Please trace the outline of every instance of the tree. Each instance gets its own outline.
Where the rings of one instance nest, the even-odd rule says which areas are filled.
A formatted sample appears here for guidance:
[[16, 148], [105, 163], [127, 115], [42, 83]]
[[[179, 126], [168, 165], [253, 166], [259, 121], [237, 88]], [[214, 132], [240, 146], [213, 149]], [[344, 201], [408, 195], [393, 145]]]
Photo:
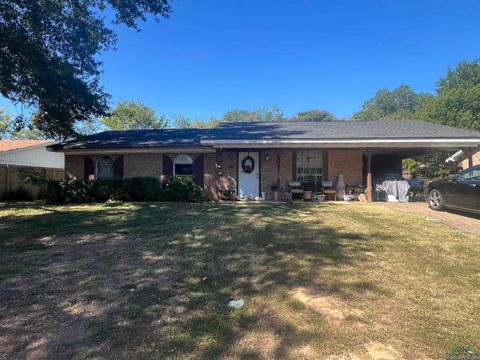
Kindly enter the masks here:
[[209, 121], [201, 120], [191, 120], [188, 118], [184, 116], [180, 115], [173, 115], [175, 116], [171, 116], [171, 122], [173, 123], [173, 127], [176, 128], [212, 128], [218, 125], [221, 122], [218, 120], [213, 118]]
[[116, 108], [114, 108], [109, 116], [102, 118], [102, 123], [108, 128], [114, 130], [124, 130], [147, 129], [159, 129], [167, 127], [167, 121], [164, 116], [157, 116], [154, 110], [140, 102], [128, 102], [124, 101], [117, 104]]
[[106, 24], [106, 14], [114, 17], [113, 24], [122, 24], [138, 30], [138, 20], [145, 21], [147, 14], [153, 14], [155, 18], [168, 17], [171, 10], [168, 0], [127, 0], [123, 1], [111, 0], [34, 1], [30, 0], [0, 0], [0, 93], [6, 98], [29, 106], [36, 110], [32, 121], [37, 128], [47, 135], [63, 138], [75, 135], [74, 126], [76, 122], [86, 121], [106, 114], [108, 97], [99, 84], [102, 63], [97, 56], [104, 51], [113, 48], [116, 42], [115, 32]]
[[423, 93], [416, 93], [407, 85], [401, 85], [392, 91], [385, 89], [379, 90], [373, 98], [364, 103], [361, 110], [353, 114], [352, 119], [357, 121], [378, 120], [392, 120], [411, 119], [419, 108], [433, 96]]
[[41, 132], [36, 128], [30, 125], [27, 127], [18, 128], [12, 116], [4, 110], [0, 108], [0, 139], [6, 138], [16, 140], [29, 140], [42, 139], [44, 138]]
[[439, 95], [451, 89], [460, 88], [466, 89], [480, 85], [480, 58], [471, 62], [460, 62], [453, 70], [449, 68], [446, 76], [438, 81], [436, 91]]
[[285, 119], [282, 111], [278, 106], [274, 106], [270, 108], [267, 107], [254, 110], [235, 109], [226, 112], [221, 119], [218, 119], [219, 122], [261, 122], [284, 121]]
[[431, 98], [425, 102], [415, 115], [416, 118], [445, 125], [476, 130], [480, 130], [480, 63], [478, 59], [470, 63], [465, 62], [459, 63], [454, 70], [450, 69], [445, 77], [440, 79], [437, 85], [437, 96]]
[[448, 175], [455, 171], [451, 163], [446, 163], [445, 160], [449, 155], [449, 151], [439, 151], [435, 153], [416, 156], [416, 157], [403, 160], [403, 166], [413, 175], [422, 179], [426, 183], [438, 180], [444, 180], [448, 178]]
[[5, 112], [5, 110], [0, 108], [0, 140], [6, 137], [7, 133], [11, 130], [10, 129], [12, 122], [12, 118], [10, 114]]
[[171, 122], [173, 123], [173, 127], [176, 128], [183, 128], [181, 129], [190, 128], [194, 128], [193, 123], [189, 118], [182, 115], [174, 115], [172, 116], [171, 117]]
[[94, 134], [99, 132], [105, 130], [105, 126], [103, 123], [103, 118], [101, 119], [95, 118], [90, 120], [79, 123], [76, 124], [75, 128], [75, 132], [80, 136], [86, 136]]
[[310, 111], [305, 111], [299, 112], [296, 116], [291, 119], [294, 121], [334, 121], [339, 120], [336, 116], [327, 111], [323, 110], [308, 110]]
[[10, 139], [15, 140], [34, 140], [45, 139], [45, 137], [40, 130], [30, 125], [28, 126], [23, 128], [18, 130], [19, 131], [14, 131], [10, 133]]
[[468, 88], [454, 88], [446, 90], [442, 93], [426, 102], [424, 106], [415, 113], [416, 118], [449, 126], [476, 130], [480, 130], [480, 86], [475, 86]]

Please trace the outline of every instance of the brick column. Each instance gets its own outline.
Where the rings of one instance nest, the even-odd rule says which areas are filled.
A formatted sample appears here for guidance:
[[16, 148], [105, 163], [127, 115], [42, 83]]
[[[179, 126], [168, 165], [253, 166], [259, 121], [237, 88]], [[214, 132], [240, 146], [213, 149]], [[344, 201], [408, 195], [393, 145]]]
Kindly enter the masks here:
[[462, 150], [467, 159], [468, 164], [467, 168], [469, 168], [473, 166], [473, 159], [474, 149], [468, 148], [463, 148]]
[[473, 166], [474, 165], [473, 160], [473, 150], [471, 149], [469, 149], [467, 154], [468, 160], [468, 166], [469, 168]]

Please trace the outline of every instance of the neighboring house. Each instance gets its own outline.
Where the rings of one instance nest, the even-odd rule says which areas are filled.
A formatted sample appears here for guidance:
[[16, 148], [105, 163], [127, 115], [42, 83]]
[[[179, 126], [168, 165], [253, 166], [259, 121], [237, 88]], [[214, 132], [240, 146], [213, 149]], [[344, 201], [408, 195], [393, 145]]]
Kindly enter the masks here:
[[467, 150], [466, 152], [462, 150], [459, 150], [447, 159], [446, 162], [456, 162], [460, 168], [465, 169], [475, 165], [480, 165], [480, 150], [474, 149], [469, 149], [469, 151]]
[[47, 146], [53, 144], [53, 141], [41, 140], [0, 140], [0, 199], [15, 197], [16, 192], [21, 187], [34, 197], [45, 189], [45, 185], [34, 185], [24, 180], [28, 176], [34, 176], [43, 179], [60, 179], [64, 178], [64, 155], [60, 153], [53, 153], [46, 150]]
[[406, 121], [331, 122], [225, 123], [211, 129], [175, 129], [153, 130], [109, 131], [51, 146], [51, 150], [65, 153], [65, 175], [77, 178], [102, 177], [165, 176], [191, 176], [196, 183], [206, 187], [213, 187], [220, 174], [229, 175], [237, 181], [240, 196], [257, 195], [263, 192], [271, 199], [274, 188], [283, 193], [291, 181], [300, 181], [304, 190], [321, 190], [322, 181], [334, 181], [342, 174], [347, 185], [362, 185], [366, 187], [371, 201], [373, 179], [387, 173], [402, 173], [401, 160], [407, 157], [442, 150], [470, 149], [480, 146], [480, 132], [448, 127], [426, 122]]

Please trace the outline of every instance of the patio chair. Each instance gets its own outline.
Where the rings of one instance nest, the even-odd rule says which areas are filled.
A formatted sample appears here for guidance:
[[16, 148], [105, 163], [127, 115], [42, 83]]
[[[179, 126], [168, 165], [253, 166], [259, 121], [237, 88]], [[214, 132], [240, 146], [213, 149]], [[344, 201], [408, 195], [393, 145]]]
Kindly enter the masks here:
[[288, 187], [287, 200], [294, 200], [294, 199], [295, 196], [299, 196], [299, 199], [302, 200], [304, 191], [301, 187], [301, 183], [299, 182], [288, 182]]
[[333, 187], [333, 182], [331, 181], [322, 181], [323, 192], [325, 196], [325, 200], [329, 200], [329, 197], [336, 201], [336, 191]]

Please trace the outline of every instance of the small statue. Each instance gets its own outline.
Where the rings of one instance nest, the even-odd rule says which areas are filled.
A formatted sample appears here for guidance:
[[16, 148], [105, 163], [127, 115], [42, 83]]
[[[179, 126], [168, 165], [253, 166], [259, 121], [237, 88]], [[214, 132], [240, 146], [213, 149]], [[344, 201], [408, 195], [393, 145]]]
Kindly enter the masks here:
[[215, 183], [215, 188], [219, 199], [226, 200], [237, 200], [236, 194], [237, 188], [237, 184], [235, 180], [230, 176], [220, 175]]

